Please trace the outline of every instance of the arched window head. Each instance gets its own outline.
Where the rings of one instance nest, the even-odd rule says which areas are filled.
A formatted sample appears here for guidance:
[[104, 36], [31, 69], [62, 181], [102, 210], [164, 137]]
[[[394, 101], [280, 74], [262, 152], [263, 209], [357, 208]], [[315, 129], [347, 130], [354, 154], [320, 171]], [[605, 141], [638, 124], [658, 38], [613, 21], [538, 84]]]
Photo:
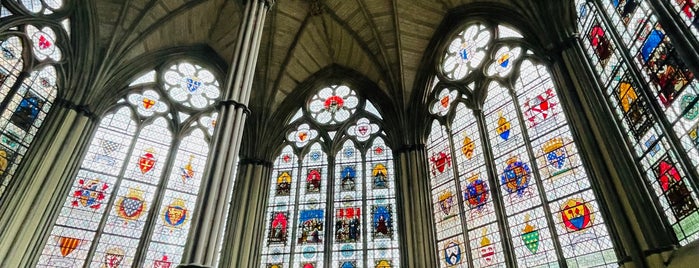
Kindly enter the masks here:
[[373, 104], [357, 95], [353, 89], [345, 85], [330, 85], [319, 89], [308, 101], [309, 105], [298, 110], [290, 120], [285, 129], [286, 137], [279, 155], [275, 161], [270, 184], [265, 234], [261, 263], [261, 267], [321, 267], [329, 265], [333, 267], [400, 267], [399, 258], [393, 156], [392, 152], [386, 143], [386, 135], [381, 129], [381, 115]]
[[204, 92], [219, 92], [218, 83], [212, 73], [201, 66], [183, 61], [164, 66], [135, 79], [125, 97], [119, 101], [102, 117], [48, 239], [44, 247], [37, 266], [49, 267], [99, 266], [104, 264], [114, 266], [165, 267], [179, 264], [189, 230], [209, 154], [210, 139], [216, 124], [217, 115], [213, 105], [217, 98], [202, 92], [205, 101], [196, 101], [196, 92], [183, 92], [179, 95], [173, 93], [175, 87], [187, 85], [188, 76], [177, 77], [181, 83], [173, 84], [173, 77], [181, 72], [173, 71], [183, 66], [193, 67], [201, 76], [211, 75], [199, 84]]
[[70, 22], [62, 16], [53, 15], [49, 18], [44, 16], [62, 8], [62, 1], [18, 1], [18, 3], [1, 7], [1, 17], [14, 16], [18, 17], [27, 16], [23, 21], [7, 30], [0, 39], [0, 112], [3, 116], [0, 120], [0, 203], [4, 203], [6, 198], [11, 198], [5, 195], [6, 189], [15, 185], [15, 179], [25, 155], [31, 146], [58, 95], [58, 88], [61, 82], [57, 76], [57, 68], [61, 68], [56, 63], [65, 60], [64, 56], [65, 48], [59, 44], [69, 43], [67, 30]]
[[475, 22], [464, 25], [462, 30], [445, 43], [445, 57], [439, 62], [431, 88], [432, 97], [429, 109], [434, 118], [427, 143], [428, 163], [432, 196], [437, 254], [440, 267], [484, 267], [510, 265], [529, 267], [567, 264], [569, 266], [601, 266], [615, 264], [617, 260], [609, 233], [583, 159], [578, 150], [558, 95], [559, 90], [545, 65], [525, 43], [520, 32], [508, 26], [484, 22]]
[[[661, 214], [667, 216], [662, 219], [673, 231], [680, 244], [685, 244], [699, 238], [699, 225], [695, 224], [699, 218], [699, 201], [696, 194], [699, 185], [695, 179], [699, 170], [699, 106], [699, 83], [683, 57], [679, 54], [675, 36], [670, 35], [659, 21], [657, 11], [652, 8], [651, 1], [590, 1], [576, 0], [578, 15], [578, 30], [581, 34], [580, 41], [595, 72], [596, 81], [603, 92], [604, 101], [612, 112], [612, 116], [623, 133], [628, 148], [645, 179], [644, 183], [649, 188], [650, 200]], [[693, 38], [697, 37], [696, 1], [663, 1], [662, 4], [671, 5], [676, 12], [670, 16], [691, 31]]]

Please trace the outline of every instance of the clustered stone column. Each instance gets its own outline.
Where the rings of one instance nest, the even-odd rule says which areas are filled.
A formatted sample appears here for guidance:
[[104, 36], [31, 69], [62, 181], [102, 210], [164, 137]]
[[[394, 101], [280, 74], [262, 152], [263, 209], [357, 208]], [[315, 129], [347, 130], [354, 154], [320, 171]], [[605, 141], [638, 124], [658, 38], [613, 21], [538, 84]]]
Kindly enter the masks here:
[[274, 0], [249, 0], [245, 5], [242, 22], [240, 26], [234, 57], [225, 82], [225, 89], [224, 100], [221, 105], [218, 122], [219, 127], [215, 131], [213, 142], [212, 158], [207, 167], [208, 175], [202, 183], [202, 194], [197, 205], [197, 210], [187, 242], [180, 267], [209, 267], [215, 264], [218, 255], [220, 242], [223, 238], [227, 207], [230, 202], [230, 193], [232, 189], [234, 180], [233, 176], [236, 166], [245, 120], [249, 113], [247, 106], [249, 99], [265, 18]]
[[219, 263], [219, 267], [259, 267], [260, 253], [261, 246], [264, 246], [263, 239], [265, 227], [265, 216], [268, 193], [268, 183], [271, 175], [272, 167], [272, 162], [244, 159], [239, 162], [237, 186], [233, 194], [236, 198], [236, 201], [232, 203], [228, 216], [229, 221], [228, 223], [224, 245], [225, 251], [221, 253], [221, 259]]
[[433, 267], [437, 264], [435, 243], [431, 209], [431, 200], [427, 160], [427, 154], [424, 145], [415, 145], [406, 147], [399, 151], [396, 158], [399, 169], [396, 177], [399, 191], [397, 200], [399, 220], [404, 223], [399, 230], [401, 241], [402, 267]]
[[53, 107], [49, 118], [45, 119], [45, 124], [37, 135], [46, 138], [37, 140], [29, 154], [24, 156], [27, 162], [22, 165], [23, 169], [17, 170], [14, 183], [7, 196], [13, 197], [5, 200], [0, 208], [0, 242], [0, 267], [30, 267], [33, 259], [39, 255], [55, 218], [60, 209], [56, 209], [54, 205], [61, 205], [65, 197], [62, 193], [66, 192], [71, 185], [71, 171], [77, 170], [82, 155], [93, 128], [97, 125], [97, 121], [90, 111], [65, 100], [58, 100]]

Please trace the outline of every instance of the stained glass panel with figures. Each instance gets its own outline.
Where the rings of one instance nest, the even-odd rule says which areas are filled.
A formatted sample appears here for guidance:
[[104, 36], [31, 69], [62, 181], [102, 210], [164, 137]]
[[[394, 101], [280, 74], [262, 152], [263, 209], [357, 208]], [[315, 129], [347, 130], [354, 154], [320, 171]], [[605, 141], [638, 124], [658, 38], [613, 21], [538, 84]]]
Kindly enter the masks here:
[[[627, 139], [653, 193], [661, 199], [658, 203], [682, 244], [699, 237], [696, 189], [688, 182], [685, 168], [679, 164], [676, 153], [687, 153], [694, 166], [698, 166], [696, 136], [693, 130], [699, 122], [694, 115], [694, 100], [697, 93], [697, 81], [677, 53], [670, 37], [657, 21], [656, 16], [645, 1], [624, 2], [620, 3], [612, 2], [600, 13], [594, 4], [579, 0], [575, 2], [578, 7], [578, 28], [585, 28], [595, 24], [607, 38], [602, 43], [609, 43], [607, 53], [611, 55], [620, 55], [624, 53], [619, 49], [612, 36], [618, 33], [632, 54], [633, 62], [616, 59], [621, 56], [612, 56], [612, 68], [596, 68], [607, 102], [619, 124], [628, 134]], [[600, 56], [594, 42], [582, 41], [589, 60], [596, 66], [600, 65]], [[660, 125], [661, 120], [657, 115], [666, 117], [672, 126], [673, 133], [668, 133]], [[681, 148], [670, 146], [667, 135], [677, 135], [681, 141]], [[608, 16], [617, 27], [608, 27], [602, 22], [604, 16]], [[635, 66], [645, 75], [641, 77], [635, 76], [633, 70]], [[646, 96], [654, 96], [657, 107], [648, 101]], [[619, 19], [623, 14], [634, 19], [628, 19], [626, 23]], [[674, 148], [683, 149], [685, 152], [676, 152]], [[615, 7], [613, 13], [611, 7]]]
[[300, 172], [301, 176], [297, 182], [299, 185], [299, 198], [297, 207], [298, 213], [293, 226], [295, 228], [294, 245], [294, 266], [300, 267], [306, 264], [312, 264], [316, 267], [322, 267], [324, 256], [325, 241], [332, 238], [325, 237], [325, 228], [332, 228], [333, 225], [326, 222], [326, 213], [333, 213], [327, 211], [328, 175], [328, 157], [319, 143], [310, 144], [308, 153], [304, 156]]
[[[274, 167], [270, 180], [268, 205], [266, 215], [265, 242], [263, 246], [260, 267], [322, 267], [329, 263], [331, 267], [400, 267], [400, 253], [398, 243], [395, 173], [392, 150], [387, 144], [379, 121], [382, 117], [377, 108], [368, 101], [360, 99], [354, 91], [346, 86], [331, 85], [320, 89], [318, 93], [310, 97], [308, 110], [298, 110], [286, 127], [284, 146], [274, 163]], [[339, 129], [331, 125], [346, 121]], [[298, 160], [295, 155], [303, 155]]]
[[[57, 94], [57, 78], [55, 66], [47, 65], [30, 70], [25, 69], [23, 57], [23, 44], [30, 41], [17, 36], [9, 35], [0, 41], [1, 54], [0, 59], [0, 99], [5, 107], [0, 113], [0, 201], [4, 197], [5, 189], [10, 186], [16, 171], [30, 145], [48, 113]], [[29, 76], [24, 77], [19, 81], [21, 71], [30, 72]], [[40, 54], [35, 54], [36, 58], [43, 59]], [[29, 31], [34, 26], [28, 25], [27, 30]]]
[[298, 160], [291, 146], [286, 146], [274, 162], [274, 167], [270, 181], [270, 186], [271, 190], [268, 199], [268, 206], [265, 224], [265, 238], [264, 245], [262, 249], [262, 259], [261, 263], [263, 267], [284, 263], [288, 265], [290, 261], [291, 243], [291, 235], [295, 227], [293, 219], [295, 219], [295, 201], [298, 184], [298, 171], [299, 167]]
[[382, 261], [390, 261], [393, 267], [400, 267], [400, 252], [399, 247], [398, 224], [399, 219], [397, 213], [395, 195], [396, 191], [395, 178], [395, 172], [393, 160], [393, 152], [391, 149], [381, 137], [375, 137], [365, 155], [365, 176], [366, 202], [364, 215], [366, 223], [364, 229], [366, 234], [367, 246], [367, 250], [366, 254], [368, 267]]

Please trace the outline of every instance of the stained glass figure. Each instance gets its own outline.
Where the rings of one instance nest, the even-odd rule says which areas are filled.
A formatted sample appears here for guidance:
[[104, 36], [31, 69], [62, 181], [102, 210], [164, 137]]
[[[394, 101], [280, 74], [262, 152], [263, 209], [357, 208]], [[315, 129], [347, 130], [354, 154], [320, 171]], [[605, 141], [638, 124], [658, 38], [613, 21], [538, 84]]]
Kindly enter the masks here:
[[14, 124], [18, 127], [25, 131], [29, 131], [34, 122], [38, 117], [40, 111], [45, 103], [45, 100], [38, 96], [34, 93], [30, 91], [29, 90], [25, 96], [22, 99], [16, 109], [10, 120]]
[[321, 188], [321, 174], [319, 170], [317, 169], [310, 169], [307, 174], [306, 181], [306, 192], [311, 193], [316, 192], [320, 192]]
[[662, 103], [667, 106], [671, 105], [677, 97], [694, 77], [693, 73], [686, 67], [683, 61], [679, 59], [672, 44], [662, 28], [656, 24], [654, 28], [643, 38], [644, 42], [639, 53], [639, 58], [651, 80], [658, 88], [659, 98]]
[[594, 50], [596, 55], [600, 59], [600, 63], [604, 66], [607, 65], [609, 60], [612, 56], [613, 50], [611, 43], [606, 35], [605, 31], [599, 24], [595, 24], [589, 31], [588, 36], [590, 44]]
[[277, 179], [276, 190], [276, 195], [279, 196], [287, 196], [290, 194], [291, 186], [291, 179], [292, 181], [291, 174], [290, 176], [291, 171], [281, 171]]
[[356, 172], [354, 168], [350, 166], [346, 166], [341, 172], [341, 187], [342, 191], [354, 191], [356, 185], [355, 181], [356, 177]]
[[372, 170], [373, 184], [373, 188], [376, 189], [384, 189], [388, 187], [387, 184], [388, 180], [387, 173], [387, 169], [383, 164], [379, 163], [374, 166]]
[[336, 221], [335, 226], [335, 238], [337, 242], [343, 243], [352, 242], [358, 242], [361, 234], [361, 213], [361, 209], [357, 207], [351, 207], [349, 208], [344, 208], [336, 210], [335, 217]]
[[379, 237], [392, 238], [393, 234], [393, 226], [391, 209], [391, 205], [385, 206], [381, 206], [377, 205], [372, 207], [372, 223], [373, 231], [372, 233], [375, 238]]
[[324, 221], [324, 210], [303, 210], [298, 213], [300, 214], [298, 226], [300, 234], [298, 240], [298, 244], [317, 243], [322, 243], [322, 236]]
[[272, 221], [269, 230], [268, 243], [287, 243], [287, 233], [288, 217], [287, 213], [283, 212], [277, 212], [272, 214]]

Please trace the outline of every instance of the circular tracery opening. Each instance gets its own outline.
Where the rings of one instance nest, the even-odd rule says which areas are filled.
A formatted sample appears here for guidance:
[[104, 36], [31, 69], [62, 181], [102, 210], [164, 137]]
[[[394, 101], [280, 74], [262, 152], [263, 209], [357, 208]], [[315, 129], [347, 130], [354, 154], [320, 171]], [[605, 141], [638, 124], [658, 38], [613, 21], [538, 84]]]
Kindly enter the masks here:
[[344, 85], [333, 85], [320, 89], [311, 99], [308, 106], [308, 111], [313, 119], [320, 124], [328, 124], [330, 125], [345, 122], [356, 110], [359, 103], [359, 99], [355, 91]]

